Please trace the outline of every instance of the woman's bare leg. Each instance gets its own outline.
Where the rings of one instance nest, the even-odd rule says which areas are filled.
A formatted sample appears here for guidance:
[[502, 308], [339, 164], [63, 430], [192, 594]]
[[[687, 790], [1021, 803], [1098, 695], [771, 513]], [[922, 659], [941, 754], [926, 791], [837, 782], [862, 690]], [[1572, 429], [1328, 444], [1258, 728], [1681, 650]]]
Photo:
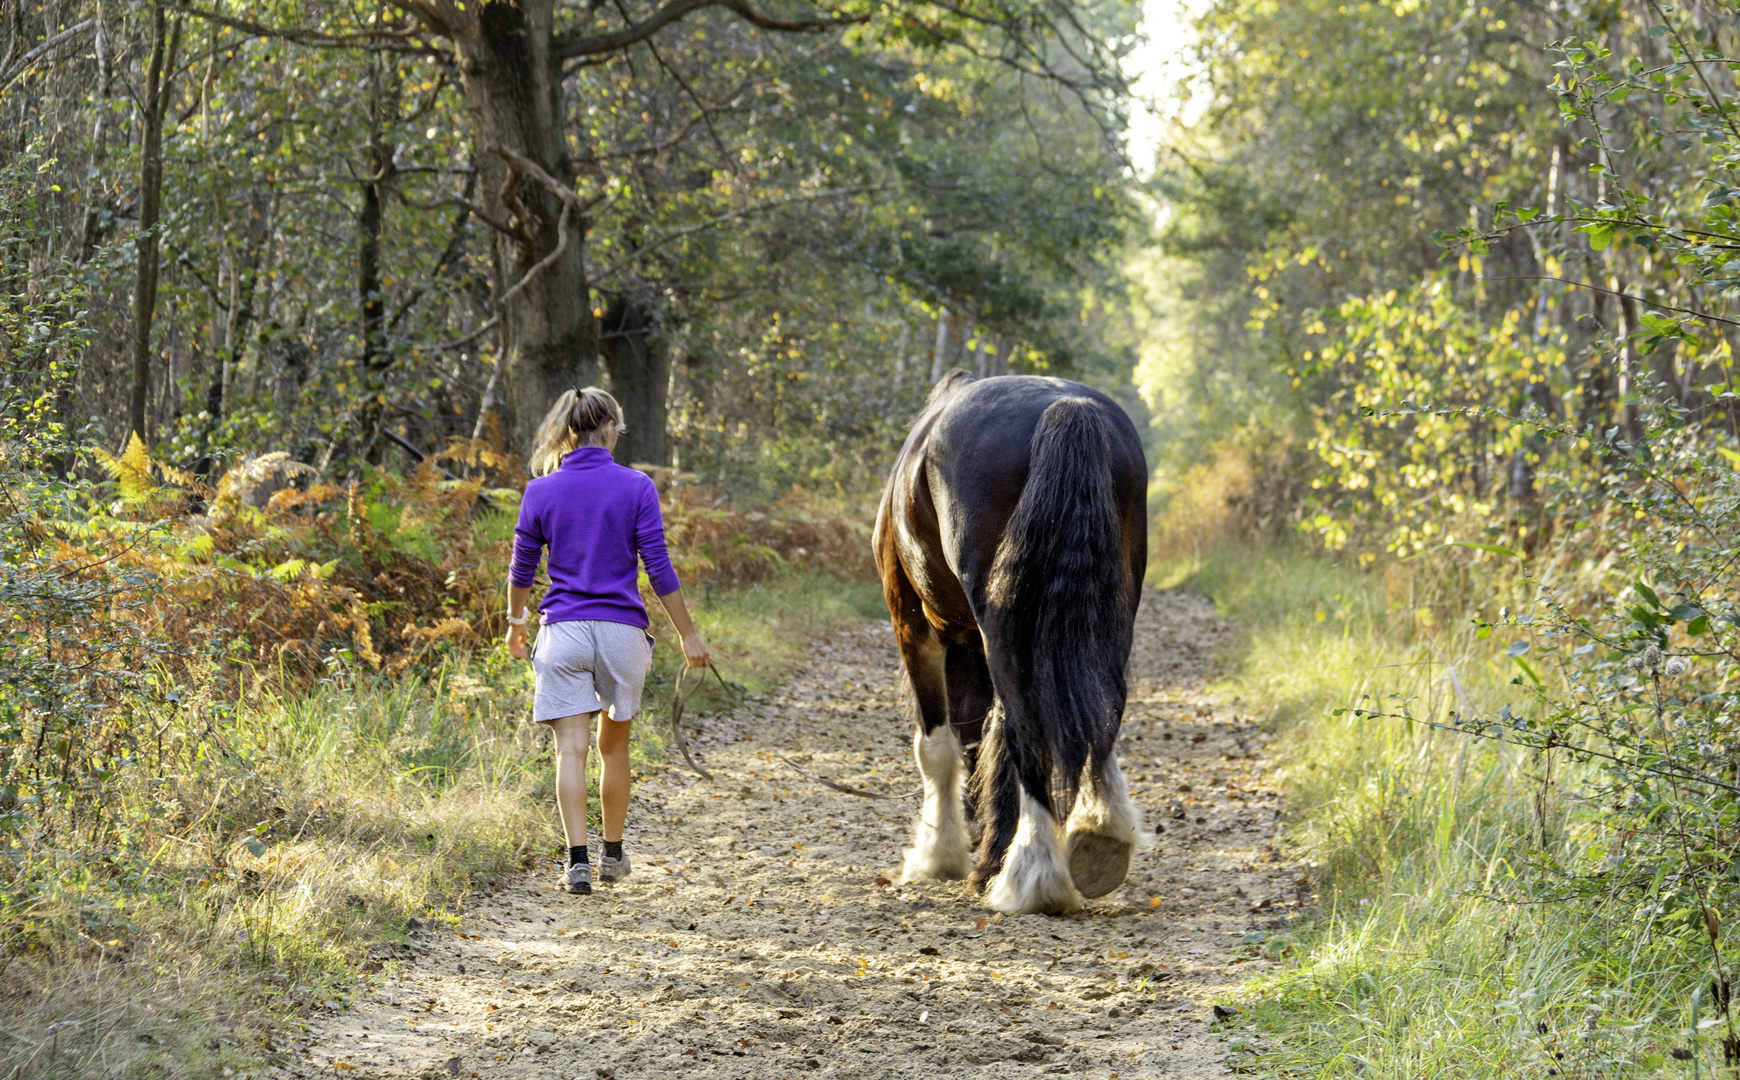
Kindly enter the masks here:
[[604, 840], [617, 844], [622, 838], [631, 788], [630, 765], [630, 730], [632, 722], [611, 720], [606, 712], [598, 714], [598, 744], [602, 760], [601, 795]]
[[558, 807], [568, 847], [584, 846], [587, 842], [587, 797], [586, 772], [591, 722], [596, 713], [585, 713], [560, 718], [547, 722], [553, 733], [556, 765], [556, 791]]

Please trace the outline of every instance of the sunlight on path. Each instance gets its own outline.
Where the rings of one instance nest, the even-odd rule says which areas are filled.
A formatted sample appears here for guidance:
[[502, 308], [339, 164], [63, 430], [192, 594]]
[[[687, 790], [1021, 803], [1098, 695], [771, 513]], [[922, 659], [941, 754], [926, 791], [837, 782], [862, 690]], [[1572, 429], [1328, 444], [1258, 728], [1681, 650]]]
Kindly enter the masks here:
[[1269, 859], [1277, 796], [1266, 787], [1262, 737], [1231, 704], [1202, 692], [1207, 660], [1226, 632], [1200, 597], [1151, 592], [1139, 620], [1121, 762], [1158, 843], [1138, 856], [1127, 884], [1074, 917], [993, 917], [961, 883], [890, 884], [909, 836], [912, 804], [858, 800], [806, 783], [777, 760], [776, 749], [826, 777], [872, 790], [903, 791], [916, 786], [890, 628], [873, 623], [814, 646], [811, 663], [778, 695], [727, 717], [706, 718], [700, 747], [718, 782], [705, 784], [673, 767], [640, 787], [627, 831], [635, 876], [584, 899], [557, 893], [553, 865], [473, 904], [460, 928], [419, 932], [419, 959], [352, 1010], [319, 1017], [292, 1065], [267, 1076], [578, 1078], [976, 1076], [1225, 1077], [1225, 1045], [1211, 1030], [1210, 996], [1262, 962], [1247, 940], [1294, 905], [1293, 874]]

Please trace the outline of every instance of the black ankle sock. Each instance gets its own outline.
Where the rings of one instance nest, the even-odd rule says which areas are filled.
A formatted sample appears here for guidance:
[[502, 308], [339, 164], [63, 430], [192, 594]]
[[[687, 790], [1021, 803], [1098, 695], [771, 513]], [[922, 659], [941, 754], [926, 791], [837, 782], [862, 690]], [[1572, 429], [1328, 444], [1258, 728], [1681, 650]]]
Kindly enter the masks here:
[[605, 839], [603, 842], [604, 853], [604, 857], [620, 859], [623, 857], [623, 849], [621, 841], [613, 842]]
[[570, 846], [569, 851], [568, 862], [570, 866], [589, 863], [588, 853], [586, 844], [577, 846]]

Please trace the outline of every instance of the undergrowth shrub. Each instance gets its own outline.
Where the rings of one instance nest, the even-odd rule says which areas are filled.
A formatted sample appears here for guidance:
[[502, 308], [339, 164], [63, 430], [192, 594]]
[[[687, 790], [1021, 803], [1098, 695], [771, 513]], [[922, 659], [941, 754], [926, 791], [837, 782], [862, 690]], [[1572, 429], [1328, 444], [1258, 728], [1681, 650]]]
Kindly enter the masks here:
[[[238, 701], [308, 689], [324, 678], [400, 677], [469, 652], [504, 629], [504, 583], [519, 491], [445, 476], [431, 460], [406, 477], [380, 471], [342, 487], [280, 453], [247, 458], [210, 485], [150, 457], [136, 436], [119, 457], [91, 451], [111, 480], [85, 487], [23, 466], [10, 486], [18, 501], [6, 535], [15, 548], [4, 616], [12, 647], [0, 661], [13, 667], [16, 688], [0, 748], [0, 820], [45, 819], [50, 780], [64, 815], [100, 804], [117, 768], [162, 769], [174, 755], [199, 755], [223, 730]], [[708, 488], [665, 475], [664, 501], [672, 559], [684, 581], [732, 588], [798, 568], [859, 577], [868, 572], [867, 529], [798, 491], [762, 512], [729, 507]], [[66, 683], [76, 677], [81, 691], [69, 697]]]
[[[1724, 1061], [1740, 1064], [1740, 1037], [1727, 1003], [1736, 973], [1725, 920], [1740, 904], [1740, 731], [1736, 727], [1740, 698], [1740, 573], [1740, 456], [1720, 433], [1689, 424], [1671, 406], [1640, 446], [1613, 441], [1593, 448], [1605, 467], [1601, 485], [1569, 484], [1554, 493], [1562, 528], [1552, 557], [1523, 578], [1535, 593], [1525, 607], [1476, 621], [1476, 636], [1503, 639], [1515, 673], [1502, 703], [1425, 713], [1416, 699], [1399, 693], [1361, 703], [1352, 715], [1372, 719], [1424, 720], [1477, 739], [1506, 743], [1530, 753], [1539, 791], [1538, 835], [1524, 834], [1518, 856], [1528, 869], [1489, 887], [1494, 894], [1525, 904], [1622, 905], [1622, 917], [1602, 920], [1606, 934], [1670, 941], [1707, 973], [1712, 987], [1705, 1010], [1717, 1017]], [[1579, 433], [1540, 425], [1542, 438], [1586, 442]], [[1566, 789], [1563, 818], [1545, 808], [1555, 786]]]

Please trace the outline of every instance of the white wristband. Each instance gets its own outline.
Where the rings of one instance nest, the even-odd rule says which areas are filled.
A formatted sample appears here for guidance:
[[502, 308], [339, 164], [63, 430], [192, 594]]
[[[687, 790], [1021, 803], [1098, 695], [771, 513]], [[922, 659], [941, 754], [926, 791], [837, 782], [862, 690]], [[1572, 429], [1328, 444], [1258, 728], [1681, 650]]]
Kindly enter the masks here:
[[529, 612], [516, 618], [511, 615], [507, 615], [506, 620], [510, 626], [523, 626], [527, 624], [529, 617]]

